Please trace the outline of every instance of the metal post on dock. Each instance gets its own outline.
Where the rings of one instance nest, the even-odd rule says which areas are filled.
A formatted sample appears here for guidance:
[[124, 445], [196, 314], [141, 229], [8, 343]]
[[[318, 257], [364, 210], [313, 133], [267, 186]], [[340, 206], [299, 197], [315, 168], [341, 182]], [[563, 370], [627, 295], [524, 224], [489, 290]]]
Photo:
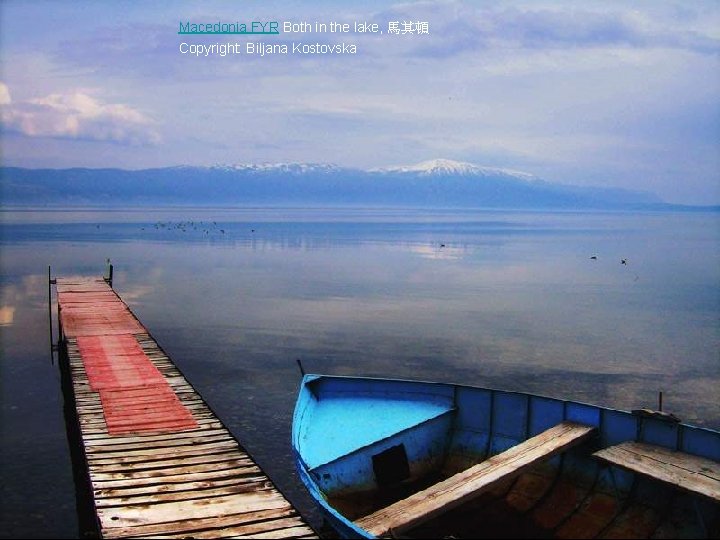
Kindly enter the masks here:
[[113, 276], [113, 266], [110, 262], [110, 261], [109, 257], [107, 260], [108, 268], [108, 277], [104, 278], [105, 282], [112, 288]]
[[48, 269], [48, 310], [49, 332], [50, 347], [51, 359], [51, 364], [55, 365], [54, 364], [54, 352], [57, 351], [57, 346], [54, 342], [53, 335], [52, 312], [52, 285], [56, 283], [56, 280], [52, 279], [51, 274], [51, 267], [49, 264]]
[[[58, 351], [64, 340], [63, 330], [62, 326], [61, 317], [61, 313], [62, 307], [60, 301], [58, 294], [57, 311], [57, 322], [58, 336], [57, 345]], [[58, 280], [53, 280], [56, 282]]]

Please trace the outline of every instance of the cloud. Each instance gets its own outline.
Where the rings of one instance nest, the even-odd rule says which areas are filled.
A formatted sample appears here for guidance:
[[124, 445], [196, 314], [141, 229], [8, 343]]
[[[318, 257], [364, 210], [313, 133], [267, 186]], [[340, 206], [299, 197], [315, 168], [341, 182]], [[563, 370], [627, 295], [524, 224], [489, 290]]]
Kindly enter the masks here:
[[154, 121], [128, 105], [120, 104], [106, 104], [92, 96], [80, 91], [66, 94], [54, 94], [21, 102], [12, 102], [8, 87], [0, 82], [0, 101], [3, 105], [2, 116], [2, 123], [5, 129], [17, 132], [29, 137], [44, 137], [115, 142], [120, 144], [139, 145], [156, 144], [160, 142], [160, 137], [154, 128]]
[[124, 76], [132, 75], [140, 77], [157, 78], [168, 78], [181, 77], [187, 72], [191, 77], [194, 71], [179, 63], [178, 45], [166, 36], [175, 34], [167, 26], [138, 23], [134, 25], [100, 26], [85, 31], [71, 34], [65, 39], [61, 39], [49, 55], [55, 61], [72, 68], [91, 69], [93, 73], [103, 76], [108, 74]]
[[0, 82], [0, 105], [4, 106], [11, 104], [11, 99], [8, 87], [3, 83]]

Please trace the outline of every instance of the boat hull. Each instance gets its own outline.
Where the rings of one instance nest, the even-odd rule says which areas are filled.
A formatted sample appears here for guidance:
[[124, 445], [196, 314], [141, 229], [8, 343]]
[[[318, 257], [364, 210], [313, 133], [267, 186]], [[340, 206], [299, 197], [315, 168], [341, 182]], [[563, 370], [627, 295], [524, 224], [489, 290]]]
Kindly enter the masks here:
[[[527, 394], [440, 383], [310, 375], [303, 378], [293, 420], [293, 449], [300, 477], [332, 526], [345, 538], [375, 538], [352, 521], [441, 478], [445, 478], [504, 451], [566, 420], [596, 428], [592, 440], [534, 467], [531, 471], [483, 496], [471, 512], [453, 511], [447, 523], [480, 520], [486, 525], [507, 510], [506, 522], [525, 523], [520, 527], [504, 527], [501, 519], [496, 525], [478, 530], [462, 523], [462, 534], [497, 536], [511, 535], [592, 537], [612, 533], [620, 536], [657, 534], [706, 536], [718, 519], [718, 505], [616, 467], [609, 467], [591, 457], [592, 451], [628, 441], [638, 441], [720, 461], [720, 433], [675, 422], [665, 417], [643, 416], [597, 406]], [[419, 535], [450, 534], [438, 524], [428, 524]], [[666, 524], [669, 507], [692, 510], [681, 511]], [[483, 518], [484, 506], [497, 509]]]

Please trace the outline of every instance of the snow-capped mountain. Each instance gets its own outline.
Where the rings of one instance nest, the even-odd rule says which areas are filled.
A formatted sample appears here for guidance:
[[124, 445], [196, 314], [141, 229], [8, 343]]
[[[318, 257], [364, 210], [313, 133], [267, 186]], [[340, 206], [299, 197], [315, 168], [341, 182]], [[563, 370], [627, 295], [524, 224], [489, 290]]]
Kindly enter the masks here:
[[[440, 158], [426, 161], [413, 165], [395, 166], [369, 169], [365, 172], [371, 173], [394, 174], [410, 174], [424, 176], [461, 176], [510, 177], [528, 181], [540, 179], [536, 176], [525, 172], [502, 168], [480, 166], [470, 163]], [[209, 168], [216, 170], [257, 173], [281, 173], [298, 174], [329, 173], [333, 174], [345, 171], [360, 171], [356, 169], [338, 166], [330, 163], [296, 162], [218, 164]]]
[[342, 169], [335, 164], [319, 163], [291, 162], [286, 162], [272, 163], [267, 162], [263, 163], [241, 163], [230, 165], [217, 165], [211, 168], [219, 170], [251, 172], [278, 172], [295, 174], [314, 173], [334, 173], [338, 172]]
[[369, 172], [389, 173], [413, 173], [425, 176], [436, 176], [440, 175], [451, 176], [509, 176], [528, 181], [539, 179], [534, 175], [523, 172], [508, 169], [488, 167], [484, 167], [466, 162], [462, 162], [446, 159], [434, 159], [408, 166], [401, 166], [371, 169]]
[[110, 169], [27, 169], [12, 167], [0, 167], [0, 191], [4, 204], [33, 205], [45, 204], [160, 205], [202, 204], [207, 205], [332, 205], [524, 208], [626, 208], [662, 204], [653, 194], [614, 189], [556, 184], [527, 173], [443, 159], [435, 159], [414, 165], [367, 170], [317, 163], [271, 163], [220, 165], [205, 167], [186, 166], [136, 170]]

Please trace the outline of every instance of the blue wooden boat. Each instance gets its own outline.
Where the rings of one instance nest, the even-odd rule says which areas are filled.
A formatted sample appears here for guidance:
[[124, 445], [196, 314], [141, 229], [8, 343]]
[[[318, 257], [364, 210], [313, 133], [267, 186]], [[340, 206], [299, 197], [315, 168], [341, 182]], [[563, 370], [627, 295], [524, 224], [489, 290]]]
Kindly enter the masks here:
[[445, 538], [552, 537], [565, 538], [718, 537], [720, 526], [720, 432], [686, 425], [670, 414], [645, 409], [628, 412], [541, 396], [442, 383], [314, 375], [303, 378], [293, 418], [292, 443], [299, 475], [331, 526], [344, 538], [408, 537]]

